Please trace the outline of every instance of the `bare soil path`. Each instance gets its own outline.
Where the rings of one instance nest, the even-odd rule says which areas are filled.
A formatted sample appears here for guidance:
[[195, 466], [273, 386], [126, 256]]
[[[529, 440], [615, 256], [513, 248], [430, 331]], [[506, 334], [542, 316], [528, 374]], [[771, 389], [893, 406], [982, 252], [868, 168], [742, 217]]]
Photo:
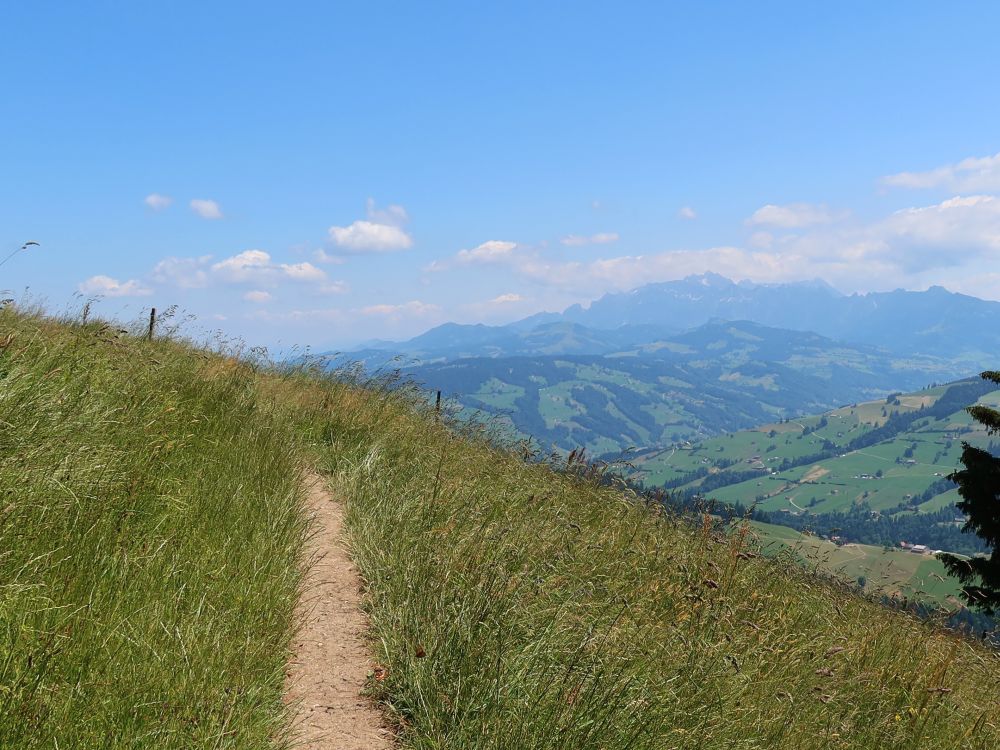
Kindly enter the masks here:
[[393, 746], [391, 733], [383, 725], [379, 711], [361, 694], [372, 665], [365, 638], [366, 622], [360, 607], [360, 577], [350, 558], [344, 536], [343, 506], [327, 489], [325, 480], [312, 473], [307, 478], [309, 509], [313, 517], [314, 530], [305, 555], [311, 563], [298, 613], [301, 625], [294, 642], [287, 683], [287, 700], [299, 706], [293, 726], [297, 740], [296, 747], [312, 750], [387, 750]]

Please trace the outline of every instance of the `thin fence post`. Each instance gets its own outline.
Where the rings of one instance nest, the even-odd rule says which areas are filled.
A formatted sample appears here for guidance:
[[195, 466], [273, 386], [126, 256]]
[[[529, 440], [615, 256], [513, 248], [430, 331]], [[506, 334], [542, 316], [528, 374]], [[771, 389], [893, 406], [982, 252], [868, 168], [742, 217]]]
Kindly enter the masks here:
[[440, 389], [436, 393], [435, 413], [440, 414], [441, 402], [442, 395]]
[[147, 340], [152, 340], [154, 332], [156, 315], [156, 307], [151, 308], [148, 331], [147, 334]]

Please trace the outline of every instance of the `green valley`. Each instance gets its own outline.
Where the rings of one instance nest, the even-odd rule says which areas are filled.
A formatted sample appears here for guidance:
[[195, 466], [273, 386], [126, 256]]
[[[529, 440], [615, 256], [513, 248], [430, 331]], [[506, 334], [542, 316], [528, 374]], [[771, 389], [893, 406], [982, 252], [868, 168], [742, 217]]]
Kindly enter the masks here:
[[[883, 400], [849, 405], [815, 416], [784, 420], [700, 442], [675, 444], [669, 448], [639, 453], [631, 460], [644, 484], [709, 493], [714, 498], [727, 503], [755, 504], [763, 511], [792, 514], [844, 512], [863, 505], [880, 512], [927, 512], [945, 507], [956, 498], [950, 489], [926, 497], [926, 492], [957, 467], [963, 439], [976, 444], [989, 444], [984, 430], [977, 428], [963, 407], [978, 402], [1000, 404], [1000, 391], [977, 381], [965, 381], [957, 385], [941, 386]], [[965, 404], [962, 400], [966, 394], [973, 397]]]
[[954, 505], [959, 495], [947, 476], [958, 467], [962, 442], [993, 448], [989, 435], [963, 410], [968, 404], [1000, 404], [1000, 393], [994, 385], [975, 379], [848, 405], [814, 416], [782, 420], [700, 442], [681, 442], [660, 450], [639, 452], [631, 458], [632, 478], [647, 487], [666, 488], [690, 502], [713, 501], [752, 515], [765, 548], [773, 552], [790, 549], [799, 559], [852, 581], [862, 580], [868, 590], [950, 603], [958, 588], [931, 553], [939, 549], [972, 555], [984, 550], [978, 537], [963, 533], [964, 518]]
[[[881, 396], [898, 387], [915, 388], [929, 382], [948, 380], [968, 372], [951, 361], [923, 355], [903, 357], [875, 348], [847, 345], [815, 334], [770, 328], [752, 323], [715, 321], [683, 334], [667, 336], [652, 330], [600, 332], [621, 347], [605, 353], [468, 356], [404, 366], [403, 373], [459, 402], [467, 415], [492, 419], [521, 437], [531, 436], [539, 444], [567, 452], [584, 447], [591, 456], [616, 455], [627, 448], [676, 444], [835, 407], [839, 404]], [[584, 335], [559, 323], [548, 326], [549, 335], [578, 340]], [[380, 361], [370, 352], [363, 361], [372, 364]], [[433, 351], [423, 346], [420, 356], [431, 356]]]

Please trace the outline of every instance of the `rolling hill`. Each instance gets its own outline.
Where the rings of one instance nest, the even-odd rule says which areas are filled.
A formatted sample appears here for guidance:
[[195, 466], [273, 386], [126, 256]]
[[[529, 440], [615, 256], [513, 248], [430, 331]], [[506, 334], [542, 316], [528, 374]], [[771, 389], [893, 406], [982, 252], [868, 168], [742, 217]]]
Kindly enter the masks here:
[[923, 292], [895, 292], [845, 296], [822, 282], [766, 285], [732, 281], [711, 273], [605, 296], [586, 307], [575, 305], [560, 313], [541, 313], [505, 326], [445, 324], [405, 342], [377, 342], [365, 349], [328, 356], [331, 369], [352, 361], [370, 372], [396, 369], [459, 402], [466, 414], [486, 415], [516, 434], [566, 452], [584, 447], [593, 455], [612, 454], [629, 447], [653, 448], [800, 415], [972, 375], [993, 365], [994, 352], [1000, 349], [1000, 304], [932, 288]]
[[652, 344], [716, 321], [750, 321], [770, 328], [813, 333], [838, 341], [887, 351], [899, 356], [929, 356], [952, 363], [953, 368], [972, 373], [990, 367], [1000, 346], [1000, 304], [932, 287], [925, 291], [903, 291], [843, 295], [822, 281], [782, 284], [757, 284], [745, 281], [735, 282], [711, 272], [669, 282], [648, 284], [627, 292], [608, 294], [586, 306], [574, 305], [561, 312], [540, 313], [504, 326], [471, 325], [447, 323], [405, 342], [382, 342], [351, 353], [351, 359], [380, 365], [395, 354], [412, 363], [426, 363], [468, 357], [533, 356], [555, 354], [607, 354]]
[[772, 748], [994, 748], [1000, 740], [999, 656], [981, 643], [894, 609], [783, 557], [764, 557], [749, 524], [728, 535], [710, 518], [678, 514], [567, 466], [525, 460], [430, 409], [419, 390], [272, 364], [251, 353], [204, 351], [181, 341], [140, 336], [94, 319], [59, 321], [1, 308], [0, 474], [4, 488], [0, 524], [0, 745], [7, 747], [287, 748], [298, 744], [285, 691], [290, 645], [301, 636], [295, 603], [315, 601], [300, 574], [317, 559], [303, 544], [316, 536], [306, 494], [308, 469], [326, 477], [346, 511], [346, 536], [362, 585], [371, 654], [367, 690], [401, 749], [454, 748]]
[[[632, 479], [647, 487], [667, 488], [684, 502], [715, 502], [737, 508], [737, 515], [751, 514], [764, 547], [772, 553], [785, 551], [814, 566], [863, 585], [867, 590], [955, 606], [959, 587], [932, 553], [937, 549], [970, 556], [987, 551], [981, 539], [962, 530], [965, 518], [953, 504], [960, 498], [947, 476], [958, 467], [963, 441], [997, 452], [1000, 447], [964, 410], [973, 403], [1000, 405], [1000, 391], [990, 382], [974, 379], [863, 403], [855, 403], [817, 415], [776, 422], [700, 442], [681, 442], [664, 449], [640, 452], [631, 459]], [[916, 554], [902, 545], [918, 545]]]
[[593, 455], [612, 454], [634, 446], [650, 447], [709, 436], [795, 415], [821, 411], [843, 403], [870, 398], [901, 388], [910, 389], [957, 376], [949, 362], [926, 356], [901, 357], [875, 348], [848, 345], [811, 333], [774, 329], [752, 323], [714, 321], [686, 333], [641, 342], [637, 333], [629, 347], [600, 355], [469, 356], [412, 366], [404, 371], [428, 387], [458, 401], [468, 413], [481, 412], [511, 426], [516, 433], [567, 451], [584, 447]]
[[852, 404], [819, 415], [777, 422], [701, 442], [676, 444], [666, 449], [641, 452], [631, 460], [635, 479], [647, 486], [668, 488], [689, 497], [702, 496], [733, 506], [753, 507], [759, 519], [848, 541], [896, 547], [903, 541], [969, 554], [984, 550], [977, 536], [961, 533], [961, 516], [953, 506], [959, 496], [947, 476], [958, 467], [963, 441], [996, 451], [997, 447], [987, 434], [963, 409], [972, 403], [999, 404], [1000, 394], [990, 382], [970, 380], [870, 402]]

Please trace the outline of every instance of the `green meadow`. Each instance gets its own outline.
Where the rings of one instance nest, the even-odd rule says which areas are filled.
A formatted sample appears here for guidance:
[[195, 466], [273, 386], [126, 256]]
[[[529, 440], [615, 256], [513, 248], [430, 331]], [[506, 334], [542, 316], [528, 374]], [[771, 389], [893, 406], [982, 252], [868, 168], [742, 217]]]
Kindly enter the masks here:
[[396, 731], [400, 748], [550, 748], [606, 750], [682, 748], [996, 748], [1000, 742], [1000, 656], [970, 640], [879, 604], [800, 563], [807, 553], [761, 554], [766, 543], [749, 524], [727, 533], [709, 516], [675, 516], [620, 487], [608, 486], [593, 466], [530, 460], [490, 439], [488, 426], [453, 422], [417, 389], [390, 379], [360, 382], [344, 373], [274, 366], [262, 354], [225, 346], [213, 351], [100, 322], [58, 321], [8, 308], [0, 312], [0, 470], [4, 491], [0, 518], [0, 747], [282, 748], [291, 743], [283, 691], [296, 602], [302, 595], [302, 545], [309, 528], [302, 501], [304, 467], [322, 472], [346, 506], [350, 547], [362, 576], [373, 668], [369, 692]]

